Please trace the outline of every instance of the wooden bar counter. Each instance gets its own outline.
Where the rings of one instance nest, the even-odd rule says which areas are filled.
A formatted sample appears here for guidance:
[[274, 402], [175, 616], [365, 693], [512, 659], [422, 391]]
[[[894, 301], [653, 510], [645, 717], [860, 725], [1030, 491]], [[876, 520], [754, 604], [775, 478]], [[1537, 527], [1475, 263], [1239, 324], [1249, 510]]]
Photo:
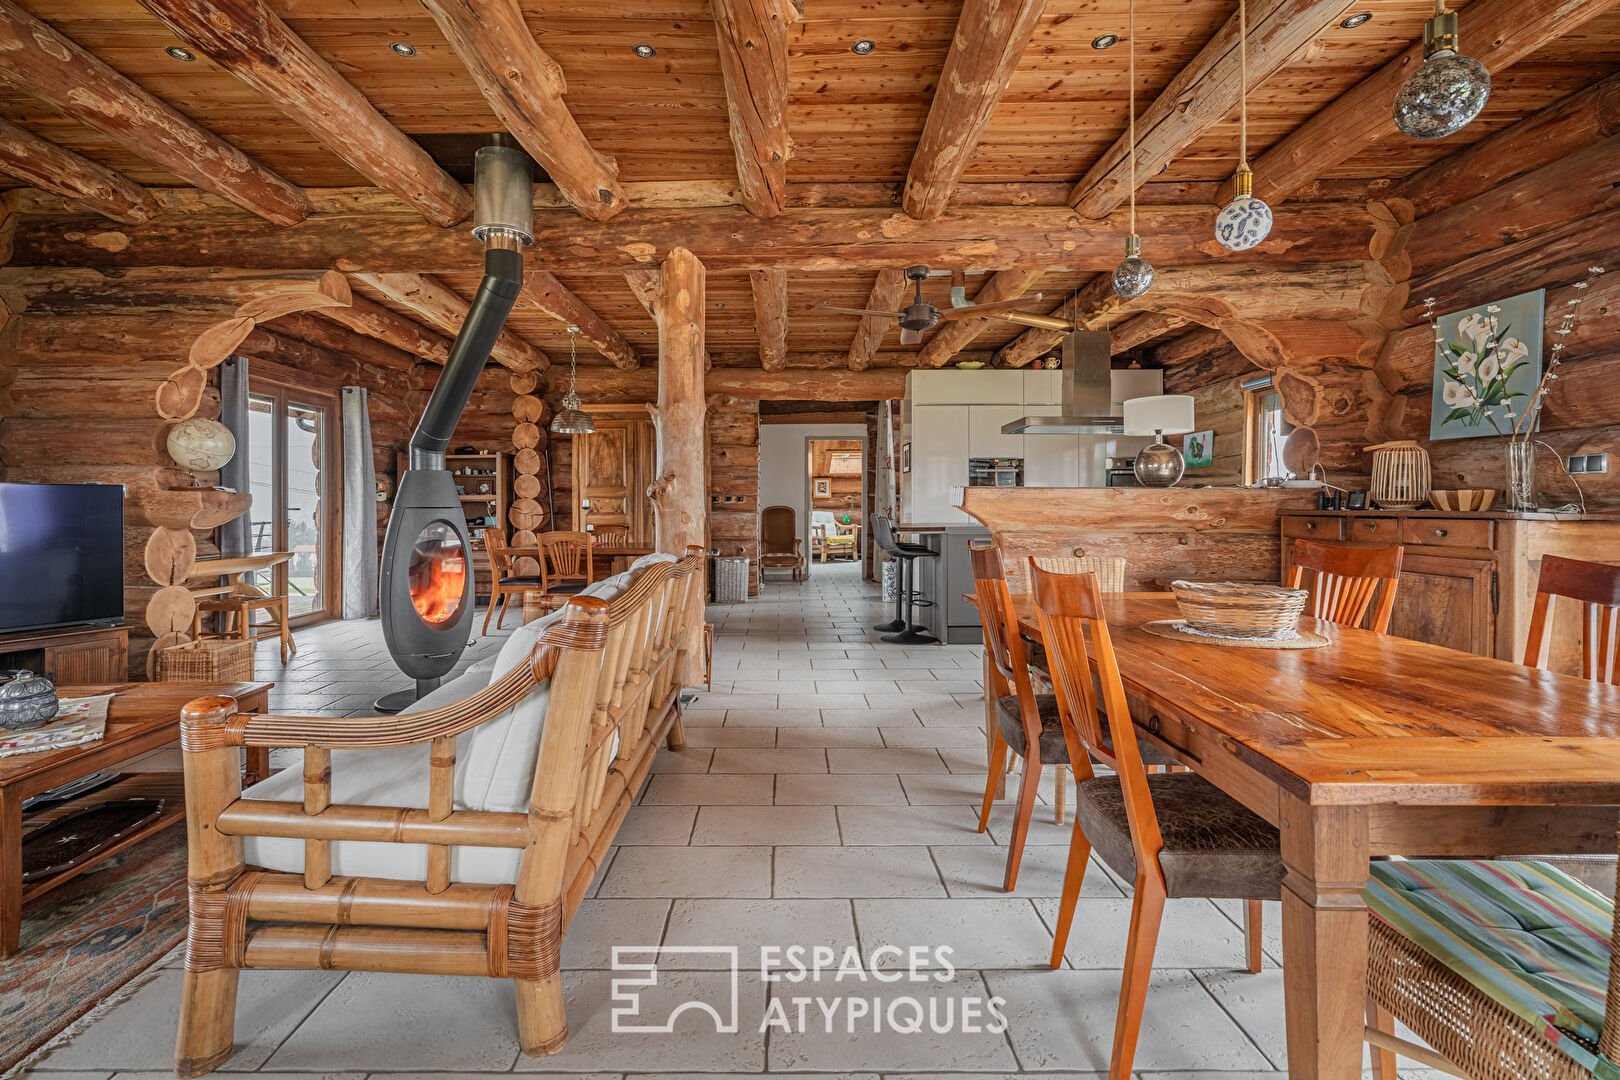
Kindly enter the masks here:
[[1162, 582], [1179, 577], [1207, 580], [1280, 581], [1281, 570], [1279, 537], [1281, 516], [1315, 508], [1315, 489], [1192, 488], [969, 488], [962, 489], [955, 505], [985, 525], [1008, 558], [1008, 573], [1015, 591], [1024, 591], [1025, 556], [1123, 556], [1126, 560], [1126, 591], [1164, 589]]

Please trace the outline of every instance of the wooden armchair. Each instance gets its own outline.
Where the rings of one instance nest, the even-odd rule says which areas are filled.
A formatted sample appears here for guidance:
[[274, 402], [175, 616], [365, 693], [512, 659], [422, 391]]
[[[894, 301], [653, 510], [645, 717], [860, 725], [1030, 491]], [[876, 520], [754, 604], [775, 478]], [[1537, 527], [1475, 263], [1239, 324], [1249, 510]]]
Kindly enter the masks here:
[[542, 576], [516, 573], [514, 556], [501, 531], [495, 528], [486, 528], [480, 533], [491, 572], [491, 592], [481, 633], [487, 634], [491, 615], [499, 604], [500, 612], [496, 621], [498, 630], [502, 628], [511, 598], [515, 596], [521, 600], [529, 594], [543, 591]]
[[[677, 703], [686, 650], [702, 617], [705, 562], [700, 549], [679, 561], [652, 561], [622, 581], [608, 579], [532, 630], [533, 644], [483, 690], [444, 706], [390, 717], [314, 718], [238, 714], [232, 698], [201, 698], [186, 705], [181, 722], [187, 808], [190, 915], [176, 1057], [177, 1076], [209, 1073], [231, 1056], [238, 971], [261, 967], [477, 975], [514, 980], [521, 1045], [527, 1054], [555, 1053], [568, 1035], [558, 965], [563, 932], [648, 775], [660, 741], [683, 746]], [[469, 758], [481, 725], [491, 725], [502, 752], [513, 744], [512, 727], [542, 700], [526, 733], [537, 749], [528, 757], [498, 753], [511, 797], [507, 806], [480, 802], [458, 758], [458, 735]], [[303, 748], [302, 799], [242, 797], [239, 747]], [[377, 770], [380, 762], [411, 761], [427, 793], [399, 791], [394, 805], [334, 802], [334, 756], [342, 791], [346, 769]], [[272, 842], [301, 851], [301, 870], [247, 866], [245, 851], [271, 852]], [[334, 876], [334, 864], [365, 862], [388, 870], [367, 876]], [[377, 845], [397, 845], [398, 855], [375, 856]], [[286, 777], [278, 788], [296, 793], [296, 777]]]
[[761, 572], [772, 569], [791, 569], [794, 581], [804, 581], [807, 574], [807, 565], [802, 540], [797, 534], [796, 513], [792, 507], [777, 505], [765, 508], [761, 513]]

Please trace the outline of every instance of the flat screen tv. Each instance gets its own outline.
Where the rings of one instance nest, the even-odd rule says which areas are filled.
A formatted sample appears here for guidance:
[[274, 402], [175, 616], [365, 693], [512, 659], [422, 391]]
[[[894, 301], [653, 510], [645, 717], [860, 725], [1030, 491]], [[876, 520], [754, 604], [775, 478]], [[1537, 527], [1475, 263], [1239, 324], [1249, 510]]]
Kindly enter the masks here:
[[122, 485], [87, 485], [0, 483], [0, 632], [85, 624], [114, 624], [123, 622], [123, 489]]

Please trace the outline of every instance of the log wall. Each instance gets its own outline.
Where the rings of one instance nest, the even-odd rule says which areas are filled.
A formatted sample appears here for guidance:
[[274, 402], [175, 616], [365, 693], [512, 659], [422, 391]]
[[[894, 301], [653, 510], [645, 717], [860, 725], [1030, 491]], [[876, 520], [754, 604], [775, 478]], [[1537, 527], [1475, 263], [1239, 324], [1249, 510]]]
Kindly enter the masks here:
[[1192, 395], [1198, 429], [1214, 431], [1214, 463], [1208, 467], [1188, 470], [1183, 484], [1229, 485], [1242, 483], [1246, 429], [1244, 381], [1263, 374], [1221, 334], [1213, 331], [1198, 331], [1155, 351], [1157, 360], [1165, 366], [1165, 393]]
[[759, 502], [759, 402], [715, 393], [708, 396], [707, 410], [709, 481], [709, 510], [708, 521], [710, 544], [722, 555], [742, 555], [750, 557], [749, 596], [759, 595], [760, 585], [758, 557], [760, 537]]

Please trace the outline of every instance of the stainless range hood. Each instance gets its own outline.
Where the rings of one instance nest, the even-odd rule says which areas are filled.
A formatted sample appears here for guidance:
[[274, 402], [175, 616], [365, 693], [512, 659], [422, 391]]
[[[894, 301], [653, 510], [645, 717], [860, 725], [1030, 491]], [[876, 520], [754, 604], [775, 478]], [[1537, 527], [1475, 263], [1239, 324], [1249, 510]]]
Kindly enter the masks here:
[[1066, 334], [1062, 343], [1062, 414], [1055, 416], [1025, 416], [1002, 426], [1001, 434], [1119, 434], [1123, 432], [1122, 419], [1112, 413], [1111, 376], [1111, 334], [1101, 331], [1075, 330]]

